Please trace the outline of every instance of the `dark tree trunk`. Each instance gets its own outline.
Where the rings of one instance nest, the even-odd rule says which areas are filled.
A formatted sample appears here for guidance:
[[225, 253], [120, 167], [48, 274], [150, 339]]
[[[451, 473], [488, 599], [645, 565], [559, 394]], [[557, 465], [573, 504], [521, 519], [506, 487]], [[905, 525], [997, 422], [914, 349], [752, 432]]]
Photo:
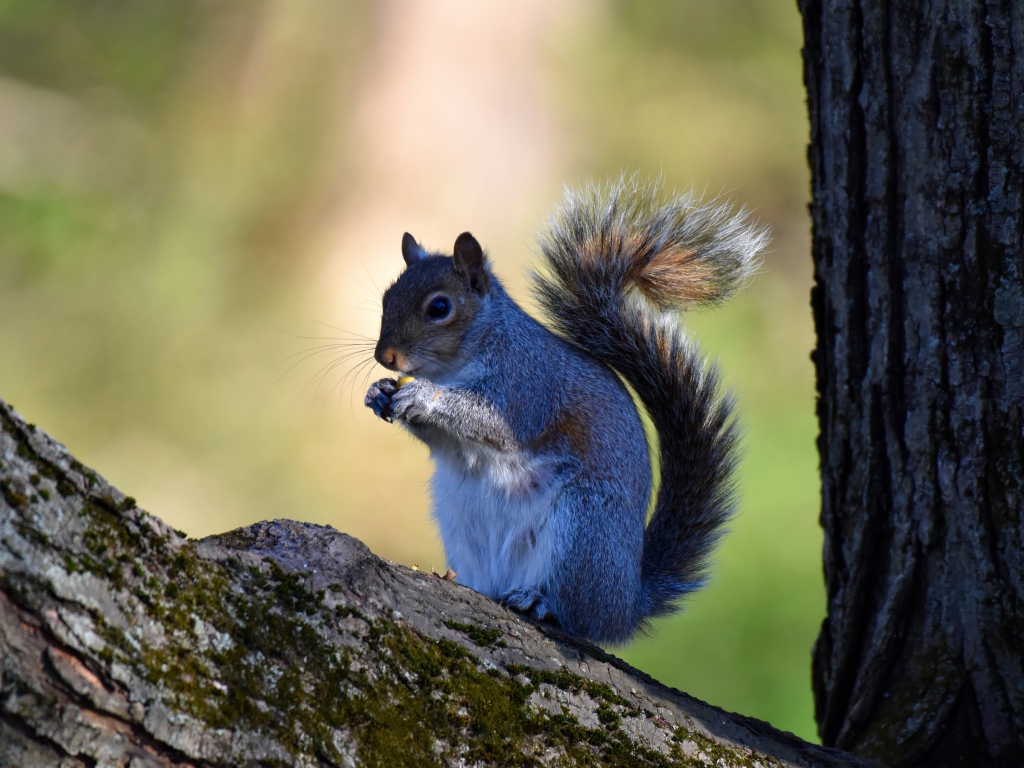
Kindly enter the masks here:
[[805, 27], [805, 72], [810, 111], [815, 275], [812, 303], [818, 337], [815, 359], [818, 381], [828, 615], [814, 652], [814, 686], [822, 741], [899, 766], [1024, 766], [1024, 315], [1022, 167], [1024, 160], [1024, 1], [799, 0]]

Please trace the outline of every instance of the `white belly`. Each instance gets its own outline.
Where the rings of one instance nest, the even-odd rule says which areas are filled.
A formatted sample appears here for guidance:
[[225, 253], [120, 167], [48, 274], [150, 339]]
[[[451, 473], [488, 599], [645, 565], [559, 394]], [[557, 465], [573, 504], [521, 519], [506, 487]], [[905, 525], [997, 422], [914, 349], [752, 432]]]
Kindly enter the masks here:
[[552, 507], [559, 484], [551, 465], [536, 460], [528, 461], [521, 456], [479, 447], [471, 455], [434, 452], [435, 472], [432, 480], [433, 512], [439, 526], [450, 567], [458, 573], [458, 582], [498, 600], [512, 589], [539, 588], [546, 582], [551, 567], [555, 527], [550, 520]]

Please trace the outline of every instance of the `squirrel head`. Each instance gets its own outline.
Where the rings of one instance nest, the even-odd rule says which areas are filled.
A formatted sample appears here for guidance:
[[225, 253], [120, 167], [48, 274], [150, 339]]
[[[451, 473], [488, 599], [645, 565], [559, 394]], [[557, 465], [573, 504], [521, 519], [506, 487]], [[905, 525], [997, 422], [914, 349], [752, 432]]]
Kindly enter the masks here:
[[408, 232], [403, 235], [402, 252], [406, 265], [401, 277], [384, 292], [381, 329], [375, 352], [375, 359], [386, 368], [409, 375], [430, 379], [458, 370], [467, 332], [480, 311], [491, 289], [491, 282], [482, 248], [470, 232], [464, 232], [456, 239], [452, 256], [427, 253]]

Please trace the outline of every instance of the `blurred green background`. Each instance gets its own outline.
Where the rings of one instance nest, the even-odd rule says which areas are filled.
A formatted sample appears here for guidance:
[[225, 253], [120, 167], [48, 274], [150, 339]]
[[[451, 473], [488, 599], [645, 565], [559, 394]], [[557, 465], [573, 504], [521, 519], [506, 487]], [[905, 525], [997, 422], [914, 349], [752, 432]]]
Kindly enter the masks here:
[[808, 134], [800, 67], [800, 20], [792, 0], [525, 1], [179, 0], [0, 0], [0, 395], [149, 510], [196, 537], [277, 516], [327, 523], [362, 538], [376, 553], [403, 563], [443, 566], [443, 553], [428, 516], [426, 450], [360, 407], [366, 384], [380, 373], [349, 340], [376, 334], [381, 288], [400, 271], [399, 241], [406, 229], [433, 247], [447, 248], [456, 234], [470, 227], [489, 249], [498, 271], [522, 298], [534, 230], [559, 198], [561, 186], [631, 171], [663, 178], [667, 187], [723, 194], [752, 208], [774, 231], [773, 249], [752, 286], [723, 309], [686, 318], [738, 397], [745, 438], [740, 511], [717, 556], [713, 580], [680, 614], [616, 653], [660, 680], [712, 703], [814, 739], [809, 658], [823, 609], [808, 292], [811, 279], [804, 152]]

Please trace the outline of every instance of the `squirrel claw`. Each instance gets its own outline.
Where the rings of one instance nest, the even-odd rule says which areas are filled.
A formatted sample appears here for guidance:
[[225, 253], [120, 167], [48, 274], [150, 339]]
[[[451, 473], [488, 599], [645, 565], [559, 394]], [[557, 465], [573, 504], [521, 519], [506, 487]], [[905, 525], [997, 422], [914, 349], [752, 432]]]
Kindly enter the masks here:
[[363, 404], [370, 408], [379, 418], [391, 424], [394, 419], [392, 404], [392, 397], [398, 390], [397, 382], [392, 379], [382, 379], [370, 386]]
[[394, 418], [409, 423], [417, 424], [422, 421], [424, 416], [430, 409], [433, 400], [437, 395], [438, 390], [427, 379], [414, 379], [392, 395], [391, 406], [391, 412]]

